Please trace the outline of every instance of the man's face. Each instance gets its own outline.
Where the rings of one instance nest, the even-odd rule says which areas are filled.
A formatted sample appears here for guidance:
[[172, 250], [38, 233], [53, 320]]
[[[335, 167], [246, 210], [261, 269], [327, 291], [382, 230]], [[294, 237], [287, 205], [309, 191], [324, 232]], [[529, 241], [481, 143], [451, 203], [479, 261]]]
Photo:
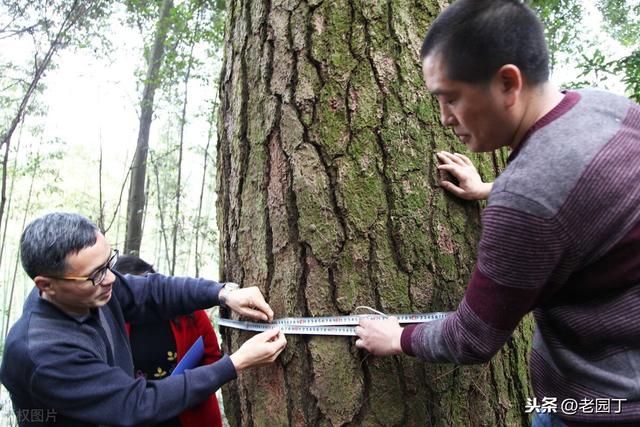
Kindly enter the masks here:
[[[116, 276], [108, 269], [105, 278], [98, 286], [94, 286], [90, 281], [74, 281], [58, 279], [51, 279], [51, 288], [46, 292], [46, 298], [67, 312], [80, 315], [87, 314], [90, 308], [96, 308], [107, 304], [111, 297], [113, 284]], [[68, 267], [64, 274], [65, 277], [85, 277], [90, 276], [105, 266], [112, 254], [111, 248], [102, 233], [98, 233], [96, 243], [92, 246], [67, 256]]]
[[517, 126], [513, 126], [510, 116], [502, 95], [499, 79], [495, 78], [487, 85], [479, 85], [448, 79], [445, 72], [445, 68], [440, 54], [436, 53], [428, 56], [423, 60], [423, 75], [428, 89], [437, 99], [439, 103], [442, 124], [451, 127], [458, 137], [472, 152], [487, 152], [511, 144]]

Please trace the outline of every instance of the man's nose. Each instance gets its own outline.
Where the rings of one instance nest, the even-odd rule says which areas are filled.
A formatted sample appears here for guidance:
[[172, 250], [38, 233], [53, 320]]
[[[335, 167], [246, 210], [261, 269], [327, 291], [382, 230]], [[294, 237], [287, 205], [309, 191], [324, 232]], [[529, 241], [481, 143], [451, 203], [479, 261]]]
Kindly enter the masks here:
[[443, 103], [441, 101], [440, 106], [440, 115], [441, 123], [445, 126], [451, 126], [455, 125], [455, 117], [451, 112], [449, 108]]
[[448, 108], [444, 107], [440, 107], [440, 122], [445, 126], [451, 126], [455, 125], [456, 121], [455, 117]]

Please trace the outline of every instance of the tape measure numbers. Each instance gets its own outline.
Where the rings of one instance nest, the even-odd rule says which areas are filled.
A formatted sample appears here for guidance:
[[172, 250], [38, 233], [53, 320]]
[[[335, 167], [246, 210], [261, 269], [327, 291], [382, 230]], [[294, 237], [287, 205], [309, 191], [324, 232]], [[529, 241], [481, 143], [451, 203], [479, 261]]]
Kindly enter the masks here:
[[313, 335], [344, 336], [355, 336], [355, 327], [362, 319], [381, 320], [391, 316], [396, 317], [401, 324], [421, 323], [425, 323], [445, 318], [450, 313], [444, 312], [437, 312], [435, 313], [403, 314], [386, 316], [380, 315], [361, 315], [339, 316], [317, 317], [292, 317], [277, 319], [268, 323], [259, 323], [221, 318], [217, 321], [220, 326], [249, 331], [262, 332], [271, 329], [278, 328], [286, 334]]

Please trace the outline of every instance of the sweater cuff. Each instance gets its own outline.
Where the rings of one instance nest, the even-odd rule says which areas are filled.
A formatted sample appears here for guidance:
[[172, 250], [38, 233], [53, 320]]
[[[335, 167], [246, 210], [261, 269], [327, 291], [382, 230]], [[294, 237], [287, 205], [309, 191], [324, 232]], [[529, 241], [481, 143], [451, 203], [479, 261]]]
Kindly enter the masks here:
[[404, 327], [401, 336], [401, 345], [402, 351], [406, 354], [410, 356], [416, 356], [412, 349], [412, 345], [411, 340], [414, 329], [419, 325], [417, 324], [412, 324]]
[[213, 306], [215, 306], [220, 305], [219, 296], [220, 290], [224, 287], [224, 283], [212, 282], [212, 285], [208, 287], [209, 291], [209, 294], [213, 301]]
[[225, 355], [213, 364], [220, 368], [219, 372], [220, 376], [219, 378], [220, 382], [220, 386], [228, 382], [237, 378], [237, 372], [233, 363], [229, 355]]

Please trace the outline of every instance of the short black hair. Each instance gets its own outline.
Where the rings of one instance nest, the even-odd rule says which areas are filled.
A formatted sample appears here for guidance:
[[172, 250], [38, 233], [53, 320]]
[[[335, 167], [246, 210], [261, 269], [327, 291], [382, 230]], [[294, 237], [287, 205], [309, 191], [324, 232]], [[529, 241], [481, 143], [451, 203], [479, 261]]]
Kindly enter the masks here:
[[149, 273], [155, 273], [153, 266], [140, 258], [136, 256], [132, 255], [125, 255], [119, 256], [114, 268], [115, 270], [123, 274], [142, 275]]
[[55, 212], [43, 216], [32, 221], [23, 231], [20, 242], [21, 261], [25, 271], [32, 279], [39, 275], [60, 275], [64, 274], [68, 266], [66, 259], [68, 255], [76, 253], [85, 248], [93, 246], [96, 242], [99, 230], [95, 224], [85, 217], [75, 213]]
[[520, 0], [458, 0], [452, 4], [437, 17], [428, 31], [421, 49], [421, 60], [432, 54], [440, 54], [447, 78], [470, 83], [488, 83], [498, 69], [507, 64], [516, 65], [522, 72], [527, 84], [534, 86], [549, 80], [549, 57], [542, 23], [535, 13]]

